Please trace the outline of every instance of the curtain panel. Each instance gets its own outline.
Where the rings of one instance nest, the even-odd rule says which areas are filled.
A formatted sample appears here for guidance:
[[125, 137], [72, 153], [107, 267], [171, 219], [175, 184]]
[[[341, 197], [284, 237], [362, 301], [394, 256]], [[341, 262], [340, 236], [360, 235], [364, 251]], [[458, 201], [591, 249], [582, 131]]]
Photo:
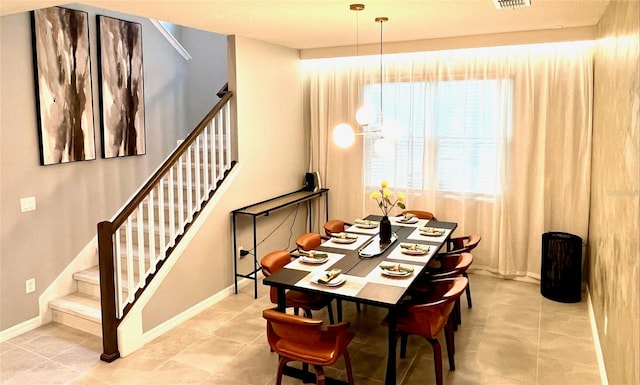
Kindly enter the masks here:
[[[563, 231], [587, 238], [589, 215], [594, 42], [584, 41], [388, 55], [383, 56], [382, 73], [380, 69], [380, 56], [309, 60], [304, 61], [305, 97], [309, 104], [310, 133], [309, 170], [320, 172], [324, 186], [332, 189], [328, 216], [349, 221], [371, 214], [379, 214], [379, 209], [369, 197], [372, 187], [364, 183], [371, 155], [371, 139], [359, 135], [351, 148], [339, 148], [332, 141], [332, 130], [338, 123], [347, 123], [356, 128], [355, 113], [364, 101], [364, 88], [371, 84], [383, 84], [383, 108], [392, 111], [409, 110], [403, 121], [421, 127], [419, 134], [424, 136], [421, 187], [408, 189], [402, 186], [407, 167], [398, 167], [382, 176], [390, 181], [394, 191], [403, 191], [407, 196], [407, 207], [433, 212], [438, 219], [459, 223], [454, 236], [476, 233], [482, 236], [481, 244], [474, 251], [474, 267], [509, 277], [540, 278], [541, 235], [549, 231]], [[433, 103], [446, 81], [500, 79], [499, 85], [486, 93], [494, 112], [496, 142], [494, 175], [487, 176], [482, 168], [471, 170], [461, 166], [449, 178], [489, 178], [495, 181], [495, 194], [481, 194], [459, 191], [443, 191], [439, 186], [436, 129], [423, 115], [436, 116], [438, 105]], [[412, 88], [411, 99], [393, 97], [401, 83]], [[463, 99], [453, 105], [464, 117], [469, 107]], [[389, 162], [397, 162], [401, 154], [395, 153]], [[428, 85], [416, 91], [418, 83]], [[369, 181], [370, 185], [377, 185], [380, 181]], [[385, 121], [390, 114], [385, 110]]]

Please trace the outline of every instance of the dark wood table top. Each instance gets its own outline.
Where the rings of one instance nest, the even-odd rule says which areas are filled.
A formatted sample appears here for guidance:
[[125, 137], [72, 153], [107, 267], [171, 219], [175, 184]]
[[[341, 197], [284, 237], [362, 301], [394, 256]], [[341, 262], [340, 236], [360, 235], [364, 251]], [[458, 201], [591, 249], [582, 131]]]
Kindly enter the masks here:
[[[422, 273], [431, 257], [440, 251], [457, 226], [454, 222], [428, 221], [426, 226], [445, 230], [445, 236], [434, 238], [418, 236], [417, 229], [425, 225], [423, 220], [415, 225], [400, 225], [392, 220], [392, 231], [396, 234], [398, 239], [380, 255], [368, 258], [360, 257], [358, 250], [371, 238], [377, 236], [377, 230], [363, 230], [353, 227], [346, 231], [351, 232], [360, 232], [358, 242], [352, 246], [335, 243], [329, 240], [324, 243], [316, 250], [330, 254], [329, 261], [321, 265], [302, 264], [295, 260], [269, 277], [264, 279], [264, 284], [286, 289], [291, 289], [332, 296], [337, 298], [389, 308], [395, 307], [402, 299], [415, 279]], [[398, 263], [414, 266], [414, 273], [407, 277], [395, 278], [384, 278], [377, 271], [381, 262], [390, 263]], [[335, 287], [330, 287], [309, 282], [311, 277], [330, 269], [341, 269], [346, 283]], [[432, 246], [427, 256], [414, 258], [399, 254], [400, 246], [403, 242]], [[381, 216], [370, 216], [366, 219], [379, 220]]]

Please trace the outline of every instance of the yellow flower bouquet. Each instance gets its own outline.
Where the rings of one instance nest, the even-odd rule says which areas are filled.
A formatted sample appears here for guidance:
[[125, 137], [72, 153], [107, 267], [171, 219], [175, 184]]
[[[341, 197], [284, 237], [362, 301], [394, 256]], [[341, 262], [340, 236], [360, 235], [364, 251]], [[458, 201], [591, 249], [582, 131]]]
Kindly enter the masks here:
[[388, 216], [391, 210], [396, 206], [402, 209], [405, 209], [405, 203], [404, 205], [405, 196], [402, 192], [398, 192], [394, 198], [394, 193], [388, 189], [388, 183], [385, 179], [381, 183], [381, 187], [379, 190], [375, 190], [371, 192], [370, 197], [375, 200], [382, 211], [384, 216]]

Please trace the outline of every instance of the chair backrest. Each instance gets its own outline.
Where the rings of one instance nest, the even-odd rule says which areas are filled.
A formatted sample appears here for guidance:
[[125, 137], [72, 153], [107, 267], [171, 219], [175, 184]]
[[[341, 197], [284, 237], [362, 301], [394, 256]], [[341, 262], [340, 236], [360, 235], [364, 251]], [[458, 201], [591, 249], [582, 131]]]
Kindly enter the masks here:
[[448, 253], [456, 253], [469, 252], [478, 246], [478, 245], [481, 240], [481, 236], [478, 234], [473, 234], [464, 236], [460, 237], [452, 238], [449, 241], [449, 249]]
[[[291, 261], [291, 256], [289, 252], [285, 250], [277, 250], [279, 251], [274, 251], [267, 254], [260, 260], [261, 270], [265, 277], [268, 277], [272, 274], [279, 270]], [[270, 286], [270, 299], [272, 303], [278, 303], [278, 299], [277, 288], [274, 286]]]
[[280, 312], [275, 309], [266, 309], [262, 313], [267, 322], [267, 339], [273, 350], [279, 354], [299, 361], [311, 363], [318, 361], [326, 361], [327, 357], [331, 357], [329, 362], [324, 362], [325, 365], [332, 365], [343, 353], [355, 334], [350, 331], [350, 325], [347, 321], [325, 326], [322, 320], [308, 318]]
[[298, 248], [306, 251], [314, 249], [321, 245], [322, 241], [321, 237], [319, 233], [306, 233], [296, 238], [296, 244]]
[[405, 210], [401, 213], [402, 215], [411, 214], [419, 219], [436, 220], [437, 220], [433, 214], [431, 212], [419, 210]]
[[471, 253], [465, 253], [455, 254], [447, 253], [436, 256], [440, 262], [440, 266], [436, 271], [430, 275], [432, 279], [451, 278], [465, 273], [473, 262], [473, 257]]
[[343, 232], [345, 229], [345, 222], [341, 220], [335, 219], [334, 219], [327, 221], [324, 225], [325, 235], [330, 238], [332, 233], [336, 233]]
[[432, 290], [430, 292], [428, 297], [422, 299], [421, 303], [411, 305], [399, 313], [397, 319], [397, 325], [398, 329], [408, 333], [413, 334], [432, 339], [436, 337], [444, 327], [453, 308], [456, 300], [458, 300], [468, 285], [468, 279], [459, 275], [458, 277], [431, 281]]

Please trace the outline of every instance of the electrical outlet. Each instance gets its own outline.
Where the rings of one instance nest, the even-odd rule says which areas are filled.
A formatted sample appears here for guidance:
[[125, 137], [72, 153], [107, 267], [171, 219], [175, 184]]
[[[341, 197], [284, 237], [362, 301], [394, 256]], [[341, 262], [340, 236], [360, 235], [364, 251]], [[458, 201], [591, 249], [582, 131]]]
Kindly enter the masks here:
[[25, 286], [26, 288], [26, 292], [27, 294], [35, 292], [36, 288], [35, 278], [31, 278], [31, 279], [26, 280]]

